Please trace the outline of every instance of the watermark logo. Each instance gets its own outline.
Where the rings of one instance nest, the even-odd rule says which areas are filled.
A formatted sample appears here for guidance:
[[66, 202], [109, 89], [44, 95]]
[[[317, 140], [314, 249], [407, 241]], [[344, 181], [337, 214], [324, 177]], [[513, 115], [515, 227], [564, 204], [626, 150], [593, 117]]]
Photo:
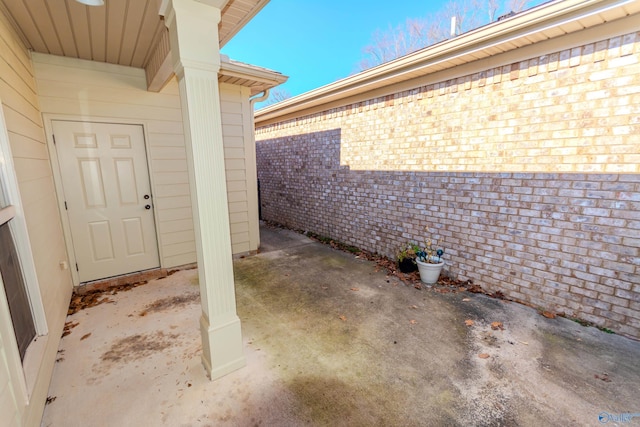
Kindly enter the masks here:
[[601, 412], [598, 416], [598, 421], [603, 424], [610, 422], [628, 423], [632, 421], [634, 417], [640, 417], [640, 413], [627, 413], [613, 414], [605, 412]]

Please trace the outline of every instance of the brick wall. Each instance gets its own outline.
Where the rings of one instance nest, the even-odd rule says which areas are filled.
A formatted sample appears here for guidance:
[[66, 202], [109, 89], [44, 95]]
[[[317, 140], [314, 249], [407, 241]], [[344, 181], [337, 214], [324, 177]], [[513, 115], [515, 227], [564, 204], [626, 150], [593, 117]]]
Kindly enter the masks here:
[[448, 79], [256, 129], [258, 167], [263, 218], [324, 235], [391, 257], [408, 242], [423, 242], [428, 234], [446, 249], [447, 268], [461, 279], [470, 278], [492, 292], [499, 290], [512, 299], [591, 322], [640, 339], [640, 33], [633, 33], [542, 55], [527, 60]]

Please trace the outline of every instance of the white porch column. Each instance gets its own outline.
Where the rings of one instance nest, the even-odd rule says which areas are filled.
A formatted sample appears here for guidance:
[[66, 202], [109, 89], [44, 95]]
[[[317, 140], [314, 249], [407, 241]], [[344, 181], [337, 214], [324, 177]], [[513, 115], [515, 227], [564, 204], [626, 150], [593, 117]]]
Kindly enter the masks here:
[[241, 324], [236, 312], [236, 307], [224, 158], [218, 80], [220, 64], [218, 30], [222, 7], [226, 0], [179, 0], [170, 0], [165, 15], [165, 21], [170, 33], [171, 51], [175, 73], [178, 76], [189, 173], [196, 241], [202, 311], [200, 322], [203, 349], [202, 362], [212, 380], [246, 365], [242, 347]]

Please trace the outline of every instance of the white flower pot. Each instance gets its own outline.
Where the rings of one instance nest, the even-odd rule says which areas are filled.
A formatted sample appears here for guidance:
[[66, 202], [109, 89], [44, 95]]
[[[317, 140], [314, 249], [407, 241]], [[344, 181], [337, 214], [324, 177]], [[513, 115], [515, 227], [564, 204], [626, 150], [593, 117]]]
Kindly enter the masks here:
[[416, 260], [418, 267], [421, 281], [426, 284], [433, 284], [437, 283], [439, 277], [442, 269], [444, 265], [444, 260], [437, 263], [428, 263]]

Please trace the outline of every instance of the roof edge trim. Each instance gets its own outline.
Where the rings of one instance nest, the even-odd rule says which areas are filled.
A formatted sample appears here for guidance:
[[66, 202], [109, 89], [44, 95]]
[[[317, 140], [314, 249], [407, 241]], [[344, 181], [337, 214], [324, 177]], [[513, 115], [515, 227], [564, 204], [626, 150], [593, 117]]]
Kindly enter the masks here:
[[335, 82], [259, 110], [255, 114], [256, 125], [262, 122], [272, 122], [279, 117], [284, 116], [290, 117], [305, 110], [382, 87], [385, 81], [392, 79], [396, 83], [414, 78], [416, 72], [422, 72], [427, 76], [429, 67], [437, 64], [455, 59], [467, 59], [469, 63], [476, 59], [472, 55], [484, 49], [507, 43], [562, 24], [571, 22], [631, 3], [638, 0], [557, 0], [531, 9], [505, 20], [492, 23], [456, 37], [425, 48], [397, 59]]

